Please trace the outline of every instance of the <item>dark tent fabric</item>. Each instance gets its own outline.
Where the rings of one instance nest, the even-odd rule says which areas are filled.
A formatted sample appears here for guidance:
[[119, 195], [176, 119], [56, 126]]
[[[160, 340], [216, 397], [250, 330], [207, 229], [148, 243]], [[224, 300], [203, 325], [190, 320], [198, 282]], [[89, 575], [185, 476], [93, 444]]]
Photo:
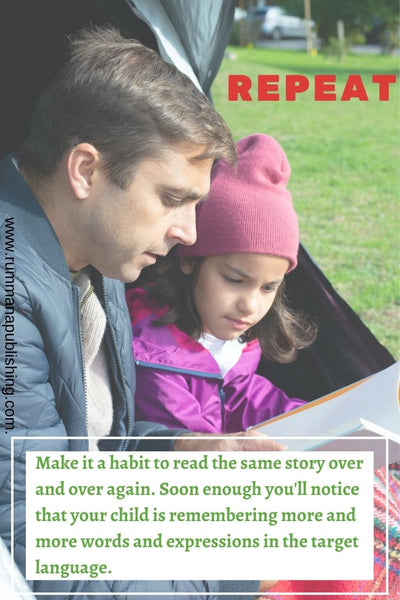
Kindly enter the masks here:
[[204, 0], [200, 1], [174, 0], [126, 0], [136, 14], [144, 20], [153, 29], [157, 32], [157, 38], [160, 52], [163, 58], [175, 63], [182, 71], [186, 72], [179, 63], [175, 62], [173, 53], [179, 50], [180, 58], [185, 57], [200, 87], [206, 95], [209, 95], [210, 88], [220, 65], [231, 30], [235, 4], [234, 0]]
[[73, 33], [78, 29], [85, 26], [114, 24], [124, 35], [134, 37], [153, 49], [157, 49], [156, 38], [152, 32], [132, 11], [124, 0], [3, 0], [0, 4], [0, 79], [2, 89], [0, 119], [0, 156], [19, 148], [26, 135], [31, 112], [38, 96], [45, 85], [56, 73], [64, 59], [65, 43], [65, 36]]
[[[0, 43], [2, 95], [2, 109], [0, 113], [0, 156], [17, 149], [25, 137], [31, 111], [37, 96], [45, 84], [56, 72], [63, 60], [65, 35], [83, 26], [113, 24], [125, 35], [137, 39], [168, 57], [168, 48], [174, 50], [172, 39], [181, 47], [186, 61], [199, 85], [208, 93], [223, 56], [232, 23], [235, 2], [231, 0], [135, 0], [11, 0], [3, 0], [0, 6]], [[279, 365], [263, 360], [259, 371], [292, 395], [312, 399], [378, 371], [393, 363], [394, 359], [365, 326], [351, 308], [340, 298], [324, 275], [301, 247], [298, 268], [287, 277], [287, 292], [290, 302], [316, 318], [319, 328], [319, 334], [313, 347], [300, 353], [298, 360], [290, 365]], [[196, 32], [197, 23], [201, 23], [201, 31]]]
[[[18, 149], [25, 137], [30, 116], [37, 97], [47, 82], [54, 76], [64, 59], [65, 42], [66, 36], [85, 26], [114, 24], [126, 37], [131, 37], [160, 52], [164, 59], [171, 59], [162, 42], [173, 35], [173, 40], [169, 44], [172, 49], [174, 44], [181, 46], [181, 52], [176, 52], [172, 58], [184, 58], [190, 68], [193, 80], [207, 94], [221, 62], [231, 29], [235, 2], [230, 0], [136, 0], [81, 0], [3, 0], [0, 4], [0, 76], [2, 84], [2, 92], [0, 118], [0, 157], [6, 153]], [[151, 28], [138, 14], [146, 14], [149, 22], [157, 20], [159, 41]], [[203, 24], [204, 33], [200, 36], [194, 33], [199, 23]], [[180, 29], [175, 29], [173, 20], [177, 21]], [[165, 28], [165, 34], [159, 38]]]
[[286, 293], [290, 304], [302, 310], [316, 321], [318, 328], [317, 339], [311, 348], [301, 351], [296, 362], [286, 365], [278, 365], [263, 359], [260, 365], [259, 372], [273, 381], [290, 395], [297, 396], [311, 400], [375, 373], [393, 364], [395, 360], [384, 346], [382, 346], [347, 303], [340, 297], [331, 284], [303, 247], [300, 247], [298, 267], [286, 277]]

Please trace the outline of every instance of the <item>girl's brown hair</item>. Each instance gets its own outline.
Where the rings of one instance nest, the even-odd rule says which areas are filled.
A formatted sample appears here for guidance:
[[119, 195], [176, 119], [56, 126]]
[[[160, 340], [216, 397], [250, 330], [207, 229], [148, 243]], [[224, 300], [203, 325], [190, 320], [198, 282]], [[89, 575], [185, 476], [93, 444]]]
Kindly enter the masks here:
[[[193, 257], [194, 267], [193, 272], [188, 275], [183, 273], [179, 264], [179, 259], [172, 255], [158, 261], [154, 266], [145, 269], [140, 279], [140, 283], [148, 292], [150, 301], [158, 307], [168, 305], [169, 309], [161, 318], [153, 322], [154, 326], [159, 326], [167, 324], [174, 324], [194, 339], [198, 339], [202, 331], [200, 319], [194, 303], [193, 294], [201, 264], [205, 259], [201, 257]], [[290, 363], [296, 358], [298, 351], [311, 345], [316, 336], [316, 326], [309, 318], [289, 307], [285, 295], [283, 282], [279, 287], [271, 308], [261, 321], [244, 333], [240, 338], [243, 343], [258, 338], [263, 354], [267, 359], [282, 363]]]

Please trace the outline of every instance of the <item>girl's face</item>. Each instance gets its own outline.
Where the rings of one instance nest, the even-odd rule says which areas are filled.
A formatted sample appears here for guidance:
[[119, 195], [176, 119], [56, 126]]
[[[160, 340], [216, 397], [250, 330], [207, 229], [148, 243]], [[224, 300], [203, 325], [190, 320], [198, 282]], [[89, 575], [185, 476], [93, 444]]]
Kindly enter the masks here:
[[[277, 290], [289, 266], [289, 261], [284, 258], [268, 255], [235, 253], [226, 255], [207, 257], [201, 262], [194, 290], [194, 301], [201, 320], [203, 333], [209, 333], [222, 340], [228, 340], [238, 338], [246, 331], [258, 323], [268, 312], [275, 298]], [[181, 270], [187, 274], [193, 271], [193, 263], [190, 259], [180, 258]]]

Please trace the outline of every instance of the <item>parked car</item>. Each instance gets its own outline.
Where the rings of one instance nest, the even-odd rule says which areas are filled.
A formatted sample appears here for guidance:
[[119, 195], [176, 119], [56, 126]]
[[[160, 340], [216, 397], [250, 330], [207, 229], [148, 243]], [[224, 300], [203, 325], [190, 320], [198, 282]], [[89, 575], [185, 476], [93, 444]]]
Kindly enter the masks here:
[[[277, 40], [284, 38], [306, 38], [306, 20], [295, 16], [289, 15], [284, 8], [274, 6], [256, 7], [248, 11], [248, 18], [252, 20], [261, 20], [260, 35]], [[314, 21], [310, 21], [311, 30], [315, 25]]]
[[236, 22], [246, 18], [247, 14], [247, 12], [245, 9], [238, 7], [237, 6], [234, 10], [234, 22]]

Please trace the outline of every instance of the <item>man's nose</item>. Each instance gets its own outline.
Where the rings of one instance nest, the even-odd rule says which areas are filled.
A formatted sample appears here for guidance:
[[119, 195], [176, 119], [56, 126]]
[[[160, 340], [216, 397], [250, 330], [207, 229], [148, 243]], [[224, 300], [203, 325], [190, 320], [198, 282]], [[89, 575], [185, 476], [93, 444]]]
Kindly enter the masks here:
[[187, 205], [187, 210], [181, 210], [179, 217], [175, 223], [170, 228], [167, 237], [177, 239], [176, 243], [180, 243], [186, 245], [193, 245], [195, 242], [197, 237], [196, 224], [196, 214], [195, 205]]

